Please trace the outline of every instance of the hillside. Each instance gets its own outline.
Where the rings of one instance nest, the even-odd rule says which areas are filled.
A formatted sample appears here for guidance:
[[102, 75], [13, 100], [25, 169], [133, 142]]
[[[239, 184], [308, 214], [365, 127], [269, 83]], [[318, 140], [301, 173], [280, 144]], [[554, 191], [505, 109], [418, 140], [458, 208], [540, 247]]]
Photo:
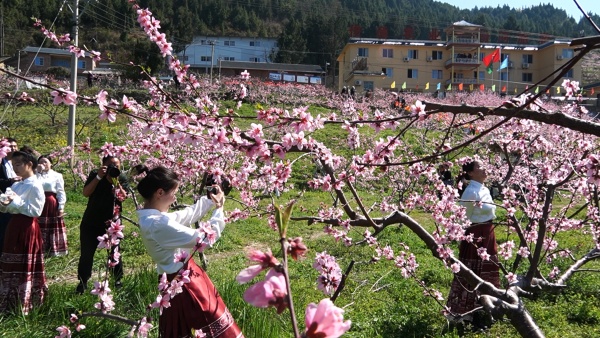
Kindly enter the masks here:
[[600, 51], [596, 50], [590, 53], [584, 57], [582, 65], [582, 70], [583, 74], [582, 83], [585, 84], [589, 84], [596, 83], [600, 82]]

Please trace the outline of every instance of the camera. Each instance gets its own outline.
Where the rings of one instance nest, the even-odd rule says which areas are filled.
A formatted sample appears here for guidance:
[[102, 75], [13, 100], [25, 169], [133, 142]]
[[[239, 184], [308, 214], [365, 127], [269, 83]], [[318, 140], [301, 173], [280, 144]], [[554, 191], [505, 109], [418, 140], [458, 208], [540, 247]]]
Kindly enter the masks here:
[[[217, 184], [212, 175], [207, 175], [205, 183], [205, 185], [207, 188], [207, 197], [210, 198], [210, 194], [217, 194], [217, 189], [213, 186]], [[229, 194], [232, 189], [232, 187], [230, 183], [226, 178], [222, 178], [221, 180], [221, 184], [219, 184], [225, 196]]]
[[110, 164], [107, 168], [107, 174], [111, 177], [115, 178], [120, 176], [121, 172], [119, 168], [113, 164]]

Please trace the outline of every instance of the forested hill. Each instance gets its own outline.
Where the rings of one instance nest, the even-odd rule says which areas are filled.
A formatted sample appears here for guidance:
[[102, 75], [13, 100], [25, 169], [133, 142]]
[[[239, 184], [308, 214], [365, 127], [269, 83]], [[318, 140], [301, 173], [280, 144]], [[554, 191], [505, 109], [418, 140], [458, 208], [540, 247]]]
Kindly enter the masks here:
[[[566, 12], [547, 4], [521, 9], [512, 9], [507, 6], [491, 8], [483, 7], [470, 10], [460, 10], [456, 7], [432, 0], [140, 0], [139, 4], [150, 9], [161, 22], [162, 28], [178, 50], [190, 42], [194, 35], [217, 35], [271, 37], [279, 38], [280, 53], [275, 60], [282, 62], [323, 64], [332, 61], [351, 35], [366, 37], [428, 39], [443, 38], [443, 29], [453, 22], [463, 20], [487, 27], [490, 41], [512, 42], [521, 39], [531, 42], [542, 41], [550, 36], [574, 37], [594, 34], [589, 23], [582, 19], [578, 21], [567, 16]], [[145, 41], [135, 21], [136, 17], [126, 0], [100, 0], [94, 1], [80, 0], [80, 43], [97, 50], [110, 51], [116, 58], [124, 57], [142, 60], [148, 56], [151, 45]], [[72, 21], [69, 5], [74, 0], [2, 0], [2, 7], [4, 27], [4, 55], [11, 55], [26, 45], [41, 45], [44, 36], [32, 26], [31, 17], [39, 17], [48, 28], [54, 23], [56, 33], [69, 32]], [[600, 23], [600, 16], [594, 15], [595, 22]], [[539, 34], [520, 34], [519, 31], [530, 32]]]

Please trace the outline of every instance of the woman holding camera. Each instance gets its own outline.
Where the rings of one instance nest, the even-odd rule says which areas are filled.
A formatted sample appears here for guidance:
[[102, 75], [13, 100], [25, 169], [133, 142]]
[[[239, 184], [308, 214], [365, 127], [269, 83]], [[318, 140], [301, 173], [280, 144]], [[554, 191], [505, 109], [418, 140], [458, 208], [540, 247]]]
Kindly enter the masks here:
[[193, 205], [175, 212], [168, 212], [171, 204], [175, 202], [179, 184], [178, 175], [170, 169], [160, 166], [151, 170], [141, 165], [136, 167], [138, 173], [147, 173], [136, 187], [144, 200], [143, 209], [138, 210], [141, 237], [149, 254], [157, 265], [158, 275], [167, 274], [167, 279], [171, 281], [184, 270], [188, 270], [189, 282], [182, 285], [182, 291], [169, 300], [171, 306], [163, 308], [159, 320], [159, 336], [166, 338], [191, 337], [194, 329], [197, 336], [203, 336], [196, 331], [201, 330], [207, 337], [222, 338], [242, 338], [243, 334], [205, 271], [196, 264], [193, 258], [185, 260], [175, 258], [176, 254], [184, 256], [181, 251], [185, 249], [189, 255], [197, 244], [201, 244], [201, 250], [214, 242], [205, 238], [204, 234], [189, 227], [209, 212], [210, 208], [215, 208], [209, 221], [216, 240], [220, 237], [225, 226], [223, 210], [222, 209], [225, 198], [220, 186], [214, 185], [208, 197], [203, 196]]
[[[92, 274], [93, 260], [96, 249], [99, 243], [97, 238], [104, 235], [111, 221], [118, 219], [122, 206], [122, 202], [126, 196], [129, 187], [126, 176], [120, 172], [120, 159], [110, 155], [103, 158], [101, 167], [90, 172], [83, 189], [83, 195], [89, 198], [80, 226], [80, 236], [81, 254], [78, 266], [78, 274], [79, 284], [75, 292], [81, 294], [86, 290], [88, 281]], [[115, 281], [115, 287], [121, 287], [121, 280], [123, 276], [123, 268], [122, 261], [120, 258], [112, 270]], [[111, 262], [115, 250], [119, 251], [119, 245], [111, 247]]]
[[41, 215], [38, 220], [43, 238], [43, 249], [45, 254], [50, 257], [66, 255], [68, 253], [67, 238], [67, 233], [63, 217], [66, 200], [66, 194], [64, 188], [64, 182], [62, 174], [52, 170], [52, 163], [48, 155], [43, 155], [38, 158], [37, 177], [42, 184], [46, 198], [44, 208]]
[[37, 158], [30, 153], [21, 151], [15, 151], [12, 156], [12, 165], [16, 174], [22, 178], [21, 182], [16, 182], [11, 186], [12, 192], [1, 197], [0, 211], [12, 214], [6, 230], [6, 234], [0, 262], [0, 313], [20, 307], [24, 315], [28, 314], [33, 307], [42, 303], [47, 292], [41, 233], [39, 228], [38, 219], [42, 212], [45, 202], [43, 187], [36, 177], [35, 172], [37, 165]]

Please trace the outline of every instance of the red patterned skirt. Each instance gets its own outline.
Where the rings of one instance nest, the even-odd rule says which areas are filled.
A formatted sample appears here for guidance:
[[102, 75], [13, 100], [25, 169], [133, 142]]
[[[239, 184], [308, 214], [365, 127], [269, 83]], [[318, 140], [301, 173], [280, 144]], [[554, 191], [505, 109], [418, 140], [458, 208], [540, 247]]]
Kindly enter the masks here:
[[3, 251], [0, 261], [0, 312], [10, 310], [21, 304], [23, 313], [27, 314], [36, 305], [41, 304], [47, 291], [41, 235], [37, 219], [19, 214], [13, 214], [6, 230]]
[[[170, 308], [164, 308], [159, 320], [159, 327], [160, 337], [167, 338], [192, 337], [192, 329], [203, 331], [207, 338], [240, 338], [244, 337], [218, 292], [206, 273], [191, 258], [187, 263], [186, 269], [189, 269], [191, 282], [183, 285], [183, 292], [170, 299]], [[176, 274], [170, 274], [167, 279], [172, 280]]]
[[[484, 280], [491, 283], [496, 287], [500, 287], [499, 270], [497, 254], [497, 245], [494, 230], [494, 226], [491, 221], [473, 226], [466, 231], [465, 236], [473, 233], [474, 237], [473, 244], [463, 240], [459, 246], [459, 260]], [[466, 313], [474, 309], [479, 306], [478, 301], [479, 293], [473, 290], [475, 286], [469, 284], [462, 278], [455, 275], [451, 287], [447, 303], [447, 305], [452, 313], [458, 315]], [[477, 248], [485, 247], [490, 257], [490, 261], [482, 261], [477, 252]], [[465, 320], [470, 320], [473, 316], [465, 316]], [[478, 241], [479, 237], [482, 240]]]
[[42, 214], [38, 219], [43, 241], [43, 251], [48, 256], [62, 256], [68, 254], [67, 235], [65, 223], [63, 218], [59, 217], [58, 204], [55, 193], [51, 192], [45, 192], [46, 199]]

